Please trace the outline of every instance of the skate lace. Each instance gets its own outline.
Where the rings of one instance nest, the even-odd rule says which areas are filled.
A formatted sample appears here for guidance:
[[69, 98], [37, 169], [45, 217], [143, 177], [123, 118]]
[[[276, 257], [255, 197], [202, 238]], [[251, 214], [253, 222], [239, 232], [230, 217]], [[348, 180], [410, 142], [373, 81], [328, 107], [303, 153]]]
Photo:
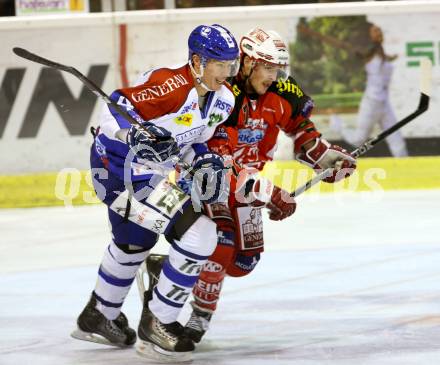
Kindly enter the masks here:
[[207, 331], [209, 327], [209, 320], [193, 312], [190, 317], [186, 325], [186, 327], [188, 327], [198, 331], [203, 332]]
[[116, 324], [114, 321], [112, 321], [108, 320], [107, 322], [106, 320], [106, 329], [113, 335], [119, 337], [123, 337], [124, 335], [121, 330]]
[[155, 272], [153, 275], [152, 273], [152, 282], [156, 285], [158, 282], [160, 277], [160, 273], [156, 274]]
[[119, 326], [122, 330], [124, 327], [128, 327], [128, 320], [126, 316], [121, 312], [118, 317], [117, 317], [115, 321], [116, 325], [120, 325]]
[[154, 322], [154, 326], [156, 330], [157, 333], [162, 337], [168, 340], [173, 342], [177, 341], [177, 336], [176, 336], [169, 332], [163, 324], [159, 321], [155, 319]]

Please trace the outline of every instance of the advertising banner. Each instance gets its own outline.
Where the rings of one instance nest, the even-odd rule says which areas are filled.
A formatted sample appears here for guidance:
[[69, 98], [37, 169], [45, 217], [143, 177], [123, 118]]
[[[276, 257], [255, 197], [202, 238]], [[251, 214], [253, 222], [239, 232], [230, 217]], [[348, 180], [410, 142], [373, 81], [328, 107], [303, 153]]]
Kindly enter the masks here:
[[89, 126], [95, 125], [101, 106], [99, 98], [91, 92], [76, 78], [64, 72], [25, 60], [12, 53], [12, 47], [20, 47], [52, 60], [73, 66], [103, 89], [110, 90], [116, 89], [114, 64], [112, 28], [108, 25], [90, 25], [86, 27], [71, 27], [53, 24], [51, 28], [21, 29], [2, 29], [4, 53], [0, 57], [0, 156], [0, 174], [28, 173], [58, 171], [64, 167], [87, 168], [89, 150], [92, 139]]
[[57, 14], [63, 14], [86, 13], [89, 11], [89, 0], [15, 0], [16, 16], [40, 15]]
[[[92, 80], [108, 94], [121, 85], [122, 74], [126, 73], [128, 81], [133, 82], [143, 72], [153, 67], [183, 63], [187, 58], [187, 38], [190, 31], [199, 24], [220, 22], [231, 30], [238, 39], [251, 28], [257, 26], [278, 31], [290, 45], [291, 74], [304, 92], [312, 97], [316, 105], [311, 118], [325, 138], [352, 150], [366, 138], [376, 135], [389, 125], [405, 117], [416, 109], [420, 94], [419, 90], [420, 60], [426, 56], [432, 60], [433, 79], [432, 94], [429, 110], [403, 128], [386, 143], [380, 143], [365, 156], [371, 157], [382, 156], [440, 156], [440, 7], [430, 12], [422, 12], [412, 6], [396, 12], [377, 10], [370, 14], [358, 11], [357, 15], [343, 15], [329, 10], [322, 16], [311, 11], [287, 10], [269, 7], [264, 14], [250, 6], [245, 20], [240, 12], [229, 9], [227, 14], [209, 10], [194, 10], [189, 14], [176, 11], [134, 12], [65, 17], [0, 20], [2, 46], [0, 53], [0, 174], [30, 173], [61, 170], [67, 166], [86, 170], [91, 141], [90, 126], [97, 126], [102, 101], [71, 75], [21, 59], [12, 53], [12, 48], [18, 46], [58, 62], [73, 66]], [[280, 133], [277, 159], [293, 160], [293, 151], [290, 138]]]
[[351, 150], [362, 143], [368, 138], [391, 126], [415, 110], [420, 98], [419, 84], [420, 72], [419, 66], [421, 58], [429, 58], [433, 65], [433, 94], [429, 111], [389, 137], [386, 142], [378, 146], [367, 155], [372, 156], [392, 156], [399, 157], [440, 154], [440, 103], [438, 99], [440, 68], [440, 14], [398, 14], [363, 16], [342, 16], [299, 18], [291, 21], [290, 45], [292, 64], [292, 75], [315, 101], [314, 120], [320, 131], [329, 139]]

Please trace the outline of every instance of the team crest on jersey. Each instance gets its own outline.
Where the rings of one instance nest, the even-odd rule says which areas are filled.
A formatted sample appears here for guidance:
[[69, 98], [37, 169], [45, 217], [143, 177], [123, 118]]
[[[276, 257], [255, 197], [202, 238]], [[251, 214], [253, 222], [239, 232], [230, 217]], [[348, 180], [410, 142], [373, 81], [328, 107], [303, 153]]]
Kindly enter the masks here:
[[276, 86], [278, 90], [279, 93], [288, 92], [295, 94], [299, 97], [301, 97], [305, 94], [303, 92], [299, 87], [299, 86], [293, 83], [292, 84], [288, 78], [285, 82], [280, 79], [277, 84]]
[[181, 125], [187, 126], [188, 127], [192, 125], [193, 117], [193, 115], [189, 113], [187, 113], [182, 115], [175, 117], [174, 119], [175, 123]]

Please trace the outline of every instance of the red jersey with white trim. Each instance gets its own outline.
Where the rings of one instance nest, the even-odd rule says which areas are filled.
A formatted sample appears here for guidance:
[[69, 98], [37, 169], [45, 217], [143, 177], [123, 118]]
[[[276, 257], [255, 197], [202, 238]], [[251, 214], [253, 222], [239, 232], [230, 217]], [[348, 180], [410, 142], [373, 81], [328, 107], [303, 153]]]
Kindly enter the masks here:
[[272, 84], [264, 95], [250, 95], [246, 94], [240, 78], [236, 76], [233, 80], [231, 87], [236, 98], [234, 111], [224, 124], [218, 127], [208, 144], [212, 150], [225, 155], [230, 155], [239, 166], [262, 170], [266, 161], [272, 160], [276, 147], [277, 139], [280, 129], [293, 138], [296, 152], [300, 151], [302, 145], [320, 136], [314, 125], [309, 119], [313, 106], [313, 100], [304, 93], [293, 78], [289, 77], [285, 82], [279, 81]]

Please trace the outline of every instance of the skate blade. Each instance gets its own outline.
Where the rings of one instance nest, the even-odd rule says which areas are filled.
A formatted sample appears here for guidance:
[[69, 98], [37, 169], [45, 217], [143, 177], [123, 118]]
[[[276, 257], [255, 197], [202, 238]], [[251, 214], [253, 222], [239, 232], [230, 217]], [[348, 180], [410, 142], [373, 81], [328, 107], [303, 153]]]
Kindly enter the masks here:
[[102, 336], [101, 336], [97, 334], [83, 331], [78, 328], [71, 333], [71, 337], [80, 340], [96, 343], [115, 347], [124, 347], [126, 346], [119, 345], [112, 343]]
[[155, 361], [159, 363], [187, 362], [192, 361], [192, 351], [188, 352], [173, 352], [167, 351], [152, 343], [140, 340], [136, 341], [136, 350], [139, 355]]

